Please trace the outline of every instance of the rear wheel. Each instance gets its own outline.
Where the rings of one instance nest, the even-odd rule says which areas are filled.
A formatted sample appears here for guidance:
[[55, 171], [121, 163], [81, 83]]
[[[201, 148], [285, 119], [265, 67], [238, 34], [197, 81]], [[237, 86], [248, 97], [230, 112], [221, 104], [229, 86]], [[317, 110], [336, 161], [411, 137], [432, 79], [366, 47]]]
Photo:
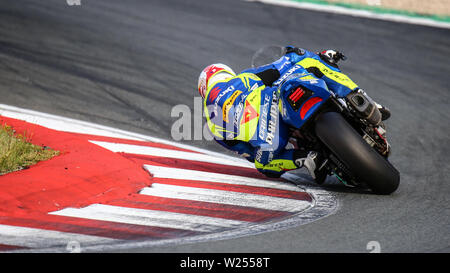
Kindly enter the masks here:
[[384, 158], [379, 154], [369, 145], [364, 140], [358, 132], [352, 127], [348, 123], [339, 113], [333, 112], [328, 112], [320, 115], [316, 121], [315, 128], [316, 134], [319, 138], [331, 151], [350, 171], [355, 177], [358, 182], [364, 182], [375, 194], [390, 194], [398, 188], [400, 179], [399, 172]]

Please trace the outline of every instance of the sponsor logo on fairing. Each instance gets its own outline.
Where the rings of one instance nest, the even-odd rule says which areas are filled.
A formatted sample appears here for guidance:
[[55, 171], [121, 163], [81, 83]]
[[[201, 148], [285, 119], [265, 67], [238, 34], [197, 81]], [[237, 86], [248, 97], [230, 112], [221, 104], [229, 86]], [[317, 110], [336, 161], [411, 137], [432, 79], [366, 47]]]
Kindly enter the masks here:
[[279, 61], [283, 63], [281, 65], [278, 69], [280, 72], [286, 65], [291, 64], [290, 58], [288, 57], [286, 57], [282, 59]]
[[291, 68], [282, 76], [275, 82], [274, 83], [273, 85], [278, 85], [280, 84], [289, 76], [296, 70], [302, 67], [300, 65], [296, 65]]
[[308, 81], [311, 84], [316, 84], [318, 83], [318, 79], [311, 75], [309, 75], [299, 78], [304, 81]]

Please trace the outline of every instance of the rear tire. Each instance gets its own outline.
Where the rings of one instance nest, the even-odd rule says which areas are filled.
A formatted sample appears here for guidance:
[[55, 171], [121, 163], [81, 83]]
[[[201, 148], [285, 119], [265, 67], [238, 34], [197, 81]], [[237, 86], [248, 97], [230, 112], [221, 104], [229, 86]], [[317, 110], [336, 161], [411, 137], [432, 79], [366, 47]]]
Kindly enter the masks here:
[[387, 195], [396, 191], [399, 185], [400, 177], [399, 173], [388, 161], [375, 151], [347, 121], [343, 118], [341, 114], [334, 112], [327, 112], [320, 115], [316, 121], [315, 128], [316, 134], [319, 138], [343, 164], [345, 164], [359, 182], [365, 183], [374, 193]]

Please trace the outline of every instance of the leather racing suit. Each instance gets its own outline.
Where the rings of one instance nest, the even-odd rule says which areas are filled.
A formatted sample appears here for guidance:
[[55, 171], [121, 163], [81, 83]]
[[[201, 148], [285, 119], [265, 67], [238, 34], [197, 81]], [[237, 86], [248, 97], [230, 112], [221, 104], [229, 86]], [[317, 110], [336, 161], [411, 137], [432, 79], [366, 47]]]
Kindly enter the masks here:
[[233, 77], [219, 82], [207, 89], [204, 101], [204, 110], [208, 126], [216, 141], [224, 147], [237, 153], [253, 163], [259, 171], [270, 177], [278, 177], [285, 172], [298, 168], [294, 161], [300, 157], [305, 157], [307, 152], [291, 149], [286, 149], [290, 136], [289, 127], [281, 120], [279, 99], [277, 94], [278, 86], [289, 74], [300, 73], [324, 80], [330, 91], [334, 92], [337, 97], [344, 97], [352, 91], [359, 89], [357, 85], [347, 76], [341, 72], [337, 65], [324, 55], [315, 53], [305, 50], [287, 46], [287, 53], [278, 60], [270, 64], [245, 70]]

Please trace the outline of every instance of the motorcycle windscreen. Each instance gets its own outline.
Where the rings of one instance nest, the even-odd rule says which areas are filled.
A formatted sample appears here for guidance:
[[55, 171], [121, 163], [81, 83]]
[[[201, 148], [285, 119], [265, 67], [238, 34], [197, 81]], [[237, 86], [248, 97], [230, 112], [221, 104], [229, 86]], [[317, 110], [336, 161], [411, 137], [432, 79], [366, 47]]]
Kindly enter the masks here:
[[284, 48], [283, 46], [275, 45], [268, 45], [270, 46], [265, 46], [257, 50], [252, 57], [251, 63], [253, 68], [263, 66], [274, 62], [281, 58], [284, 54]]

